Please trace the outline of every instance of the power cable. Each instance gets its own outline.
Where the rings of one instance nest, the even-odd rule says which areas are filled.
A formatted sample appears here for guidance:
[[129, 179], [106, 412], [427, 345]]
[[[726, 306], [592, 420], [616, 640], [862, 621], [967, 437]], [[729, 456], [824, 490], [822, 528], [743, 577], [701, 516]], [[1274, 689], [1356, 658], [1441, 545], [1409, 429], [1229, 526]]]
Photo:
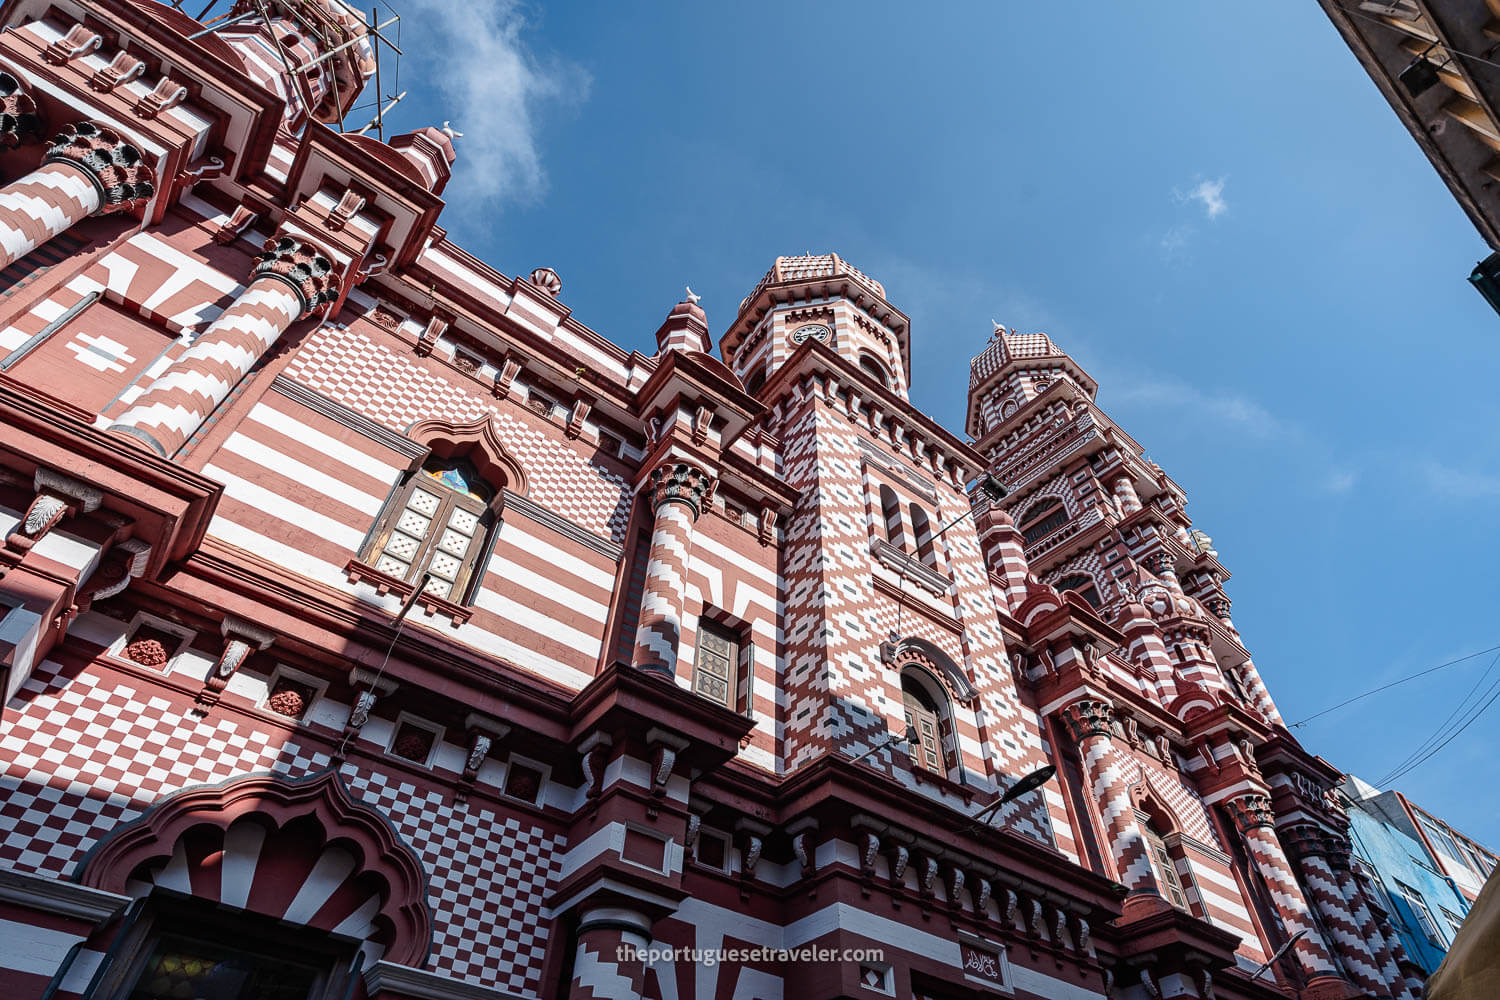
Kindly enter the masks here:
[[[1391, 770], [1390, 775], [1399, 772], [1417, 758], [1428, 751], [1434, 743], [1441, 740], [1455, 720], [1468, 711], [1469, 702], [1484, 685], [1500, 658], [1499, 653], [1485, 671], [1450, 713], [1429, 737]], [[1378, 784], [1386, 784], [1388, 779], [1382, 779]]]
[[[1382, 26], [1406, 38], [1413, 38], [1418, 37], [1394, 26], [1387, 21], [1367, 13], [1338, 4], [1339, 10], [1344, 13]], [[1433, 42], [1428, 46], [1436, 45], [1441, 46], [1450, 57], [1457, 57], [1493, 68], [1500, 69], [1500, 64], [1487, 58], [1460, 51], [1452, 48], [1438, 40]]]
[[1352, 697], [1290, 725], [1290, 729], [1301, 728], [1312, 721], [1348, 705], [1397, 686], [1488, 653], [1500, 651], [1500, 644], [1415, 673]]
[[1460, 726], [1423, 756], [1400, 769], [1381, 781], [1382, 785], [1389, 784], [1403, 777], [1433, 758], [1443, 749], [1450, 744], [1481, 716], [1500, 696], [1500, 678], [1480, 697], [1488, 696], [1488, 700], [1476, 708]]

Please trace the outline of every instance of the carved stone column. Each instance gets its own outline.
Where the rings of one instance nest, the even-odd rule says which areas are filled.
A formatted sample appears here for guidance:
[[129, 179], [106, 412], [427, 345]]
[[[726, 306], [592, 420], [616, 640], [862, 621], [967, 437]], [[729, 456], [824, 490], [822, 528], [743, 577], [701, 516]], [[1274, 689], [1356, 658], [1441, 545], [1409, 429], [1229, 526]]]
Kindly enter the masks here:
[[1388, 997], [1390, 993], [1381, 970], [1358, 923], [1353, 915], [1325, 856], [1324, 831], [1308, 823], [1285, 829], [1282, 838], [1291, 854], [1297, 859], [1310, 900], [1321, 916], [1332, 946], [1342, 961], [1345, 971], [1355, 985], [1373, 996]]
[[1107, 827], [1104, 832], [1120, 880], [1134, 894], [1161, 896], [1151, 863], [1148, 845], [1136, 820], [1125, 777], [1116, 763], [1111, 745], [1113, 709], [1108, 702], [1095, 699], [1082, 699], [1063, 709], [1062, 719], [1079, 747], [1092, 791]]
[[1320, 978], [1341, 981], [1327, 946], [1313, 921], [1309, 908], [1274, 830], [1275, 817], [1268, 796], [1261, 793], [1250, 793], [1228, 801], [1227, 807], [1246, 841], [1250, 855], [1269, 888], [1273, 902], [1288, 936], [1307, 931], [1293, 946], [1293, 951], [1314, 981]]
[[166, 369], [109, 429], [139, 439], [163, 457], [172, 457], [263, 355], [294, 322], [337, 298], [337, 275], [329, 255], [301, 237], [283, 235], [268, 241], [255, 261], [251, 283], [227, 309], [193, 343], [187, 351]]
[[[92, 215], [133, 210], [155, 193], [154, 174], [138, 149], [109, 128], [85, 121], [69, 126], [53, 139], [41, 167], [0, 190], [0, 270]], [[0, 135], [5, 123], [0, 119]]]
[[651, 943], [651, 921], [645, 914], [620, 906], [598, 906], [585, 911], [576, 934], [575, 960], [567, 1000], [636, 1000], [642, 996], [645, 976], [645, 950]]
[[1385, 992], [1397, 1000], [1411, 1000], [1411, 996], [1395, 958], [1378, 927], [1353, 877], [1351, 865], [1351, 848], [1348, 841], [1340, 837], [1326, 839], [1327, 860], [1339, 889], [1359, 930], [1359, 936], [1367, 945], [1380, 970]]
[[675, 678], [681, 633], [687, 569], [696, 520], [712, 494], [715, 480], [699, 467], [683, 461], [666, 461], [652, 471], [647, 484], [647, 495], [655, 517], [632, 663], [637, 668], [653, 670]]

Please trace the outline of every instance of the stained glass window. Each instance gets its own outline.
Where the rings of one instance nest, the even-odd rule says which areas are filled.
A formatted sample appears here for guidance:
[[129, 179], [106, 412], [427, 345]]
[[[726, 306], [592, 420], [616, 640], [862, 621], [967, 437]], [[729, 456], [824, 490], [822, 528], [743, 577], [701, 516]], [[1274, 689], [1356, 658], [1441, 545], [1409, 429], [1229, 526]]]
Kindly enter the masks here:
[[165, 933], [159, 939], [127, 1000], [306, 1000], [319, 977], [320, 969], [290, 961], [281, 955], [263, 954], [208, 941]]

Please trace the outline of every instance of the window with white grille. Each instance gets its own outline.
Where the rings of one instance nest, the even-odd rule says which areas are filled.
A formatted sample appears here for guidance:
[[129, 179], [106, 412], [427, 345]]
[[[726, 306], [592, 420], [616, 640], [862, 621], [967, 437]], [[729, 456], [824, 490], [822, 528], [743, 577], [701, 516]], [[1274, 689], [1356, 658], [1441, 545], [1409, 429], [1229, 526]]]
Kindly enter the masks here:
[[430, 574], [424, 591], [438, 597], [462, 603], [478, 560], [485, 547], [490, 520], [489, 501], [493, 493], [467, 461], [431, 459], [392, 495], [366, 556], [378, 571], [410, 583]]

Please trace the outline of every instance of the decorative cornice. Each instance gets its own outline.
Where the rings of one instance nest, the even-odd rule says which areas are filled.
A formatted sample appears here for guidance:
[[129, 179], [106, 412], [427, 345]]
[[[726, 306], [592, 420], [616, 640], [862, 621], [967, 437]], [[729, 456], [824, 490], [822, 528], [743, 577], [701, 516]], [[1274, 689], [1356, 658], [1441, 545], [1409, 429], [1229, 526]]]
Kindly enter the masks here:
[[17, 870], [0, 868], [0, 902], [28, 909], [86, 921], [97, 924], [113, 916], [131, 901], [129, 896], [119, 894]]
[[516, 994], [453, 979], [438, 973], [384, 961], [378, 961], [364, 973], [363, 978], [369, 995], [374, 996], [386, 991], [416, 1000], [521, 1000]]
[[303, 385], [283, 375], [277, 375], [270, 387], [275, 391], [316, 411], [342, 425], [410, 459], [415, 459], [427, 454], [427, 448], [319, 392]]

